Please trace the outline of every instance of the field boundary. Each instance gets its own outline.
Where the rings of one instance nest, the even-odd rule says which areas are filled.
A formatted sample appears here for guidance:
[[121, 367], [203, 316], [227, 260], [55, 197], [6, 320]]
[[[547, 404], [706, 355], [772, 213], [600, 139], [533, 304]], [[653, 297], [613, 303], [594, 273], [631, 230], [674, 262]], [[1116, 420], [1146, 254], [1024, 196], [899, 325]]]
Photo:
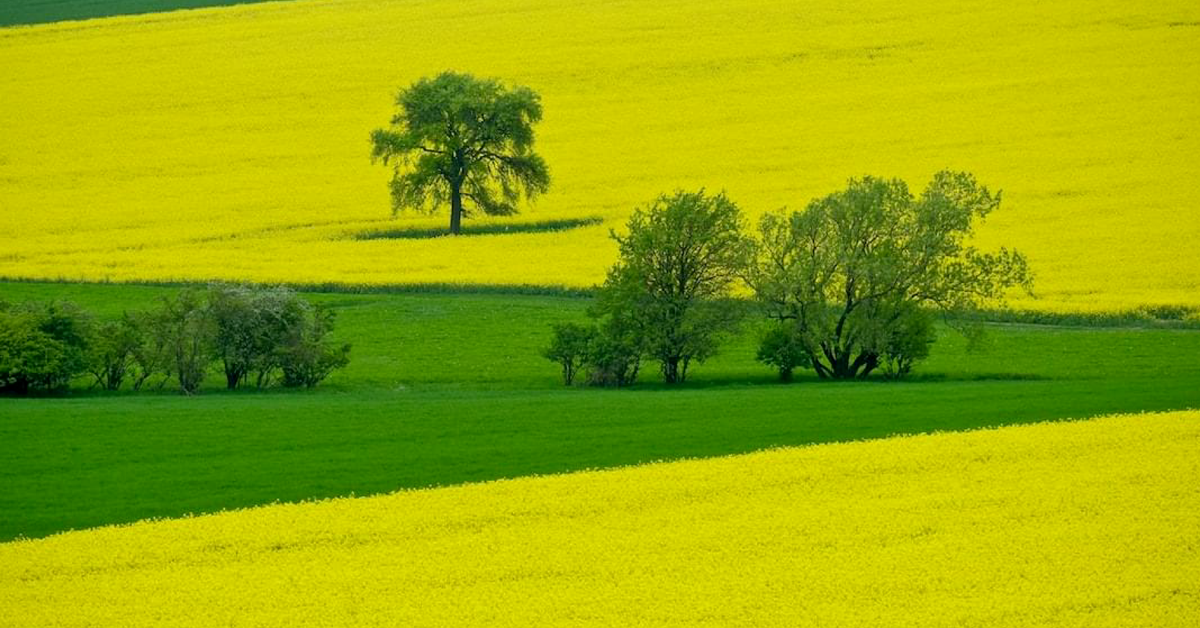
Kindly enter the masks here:
[[[543, 296], [573, 298], [590, 298], [595, 296], [598, 287], [571, 287], [559, 285], [426, 282], [375, 284], [351, 284], [339, 282], [241, 282], [218, 279], [200, 280], [100, 280], [54, 279], [0, 276], [0, 283], [131, 286], [167, 288], [201, 287], [215, 283], [246, 283], [288, 287], [299, 292], [325, 294], [480, 294]], [[1200, 330], [1200, 308], [1184, 306], [1141, 306], [1121, 311], [1095, 312], [1054, 312], [1030, 310], [992, 309], [976, 313], [949, 316], [952, 321], [1041, 326], [1094, 328], [1134, 328]]]

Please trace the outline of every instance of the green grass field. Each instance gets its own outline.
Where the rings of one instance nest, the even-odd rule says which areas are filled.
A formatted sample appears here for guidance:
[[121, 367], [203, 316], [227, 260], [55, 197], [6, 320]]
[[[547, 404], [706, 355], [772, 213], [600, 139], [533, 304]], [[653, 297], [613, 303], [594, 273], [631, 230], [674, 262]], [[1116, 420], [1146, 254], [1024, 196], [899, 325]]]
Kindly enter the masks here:
[[4, 0], [0, 5], [0, 27], [85, 19], [118, 15], [129, 15], [213, 6], [221, 6], [266, 1], [264, 0]]
[[[822, 383], [806, 377], [791, 385], [776, 384], [770, 371], [753, 360], [752, 331], [730, 344], [721, 356], [699, 367], [683, 390], [663, 390], [650, 364], [644, 382], [631, 390], [563, 389], [554, 366], [537, 355], [553, 321], [584, 318], [588, 299], [531, 295], [431, 294], [310, 294], [338, 308], [338, 336], [355, 344], [351, 366], [314, 391], [223, 392], [215, 374], [203, 395], [187, 399], [168, 391], [141, 394], [80, 392], [64, 399], [0, 399], [0, 539], [45, 535], [61, 530], [270, 503], [630, 464], [647, 461], [737, 453], [771, 447], [1144, 410], [1200, 407], [1200, 330], [992, 325], [988, 349], [969, 355], [960, 337], [946, 331], [912, 382]], [[0, 283], [2, 300], [67, 298], [105, 316], [144, 306], [173, 289], [116, 285]]]

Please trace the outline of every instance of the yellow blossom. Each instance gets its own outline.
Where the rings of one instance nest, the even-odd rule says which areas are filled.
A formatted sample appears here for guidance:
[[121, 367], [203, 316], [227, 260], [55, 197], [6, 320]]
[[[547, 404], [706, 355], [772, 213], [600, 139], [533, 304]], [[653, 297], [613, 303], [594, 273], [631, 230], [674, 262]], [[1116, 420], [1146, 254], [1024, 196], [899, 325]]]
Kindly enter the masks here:
[[0, 626], [685, 626], [967, 626], [1192, 627], [1200, 622], [1200, 411], [1130, 416], [776, 450], [738, 456], [405, 492], [376, 497], [275, 505], [214, 515], [104, 528], [0, 545]]

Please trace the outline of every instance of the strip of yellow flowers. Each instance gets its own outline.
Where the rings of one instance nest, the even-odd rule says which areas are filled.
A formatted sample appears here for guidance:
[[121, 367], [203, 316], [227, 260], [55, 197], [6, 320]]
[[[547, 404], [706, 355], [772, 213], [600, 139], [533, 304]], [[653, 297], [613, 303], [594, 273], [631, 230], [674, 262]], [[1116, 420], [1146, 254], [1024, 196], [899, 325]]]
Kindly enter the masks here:
[[[580, 2], [576, 0], [300, 0], [0, 30], [0, 276], [92, 280], [222, 279], [279, 282], [526, 284], [586, 287], [601, 281], [616, 253], [606, 229], [620, 226], [632, 208], [676, 187], [724, 189], [753, 216], [784, 205], [795, 209], [863, 174], [904, 177], [917, 190], [940, 168], [966, 170], [1005, 192], [1005, 202], [978, 236], [985, 249], [1005, 244], [1027, 252], [1038, 277], [1038, 299], [1017, 306], [1059, 310], [1119, 310], [1149, 304], [1200, 304], [1200, 202], [1192, 184], [1200, 179], [1200, 4], [1193, 0], [1126, 2], [1078, 0], [895, 1], [664, 0], [652, 2]], [[553, 189], [520, 220], [602, 217], [606, 224], [563, 232], [458, 239], [356, 241], [353, 234], [390, 225], [386, 168], [369, 163], [368, 133], [390, 120], [396, 89], [444, 70], [466, 71], [530, 86], [544, 97], [537, 147], [553, 170]], [[403, 219], [408, 225], [445, 225], [438, 219]]]
[[1178, 412], [776, 450], [748, 455], [406, 492], [377, 497], [273, 506], [195, 518], [141, 523], [0, 545], [0, 625], [9, 626], [729, 626], [1200, 626], [1200, 412]]

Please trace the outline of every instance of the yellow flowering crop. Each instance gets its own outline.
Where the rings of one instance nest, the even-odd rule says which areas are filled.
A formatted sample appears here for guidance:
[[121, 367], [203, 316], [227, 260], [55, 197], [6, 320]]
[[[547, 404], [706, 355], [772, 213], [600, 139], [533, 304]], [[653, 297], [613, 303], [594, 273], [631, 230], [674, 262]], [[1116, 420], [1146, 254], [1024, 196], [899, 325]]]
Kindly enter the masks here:
[[[918, 189], [939, 168], [963, 169], [1006, 191], [1005, 203], [980, 236], [983, 246], [1012, 245], [1030, 254], [1043, 300], [1018, 305], [1063, 310], [1115, 310], [1146, 304], [1200, 304], [1200, 204], [1193, 186], [1200, 176], [1200, 5], [1193, 0], [1135, 2], [1067, 0], [784, 2], [769, 0], [672, 0], [657, 2], [580, 2], [576, 0], [332, 0], [282, 2], [0, 30], [0, 276], [99, 280], [232, 279], [365, 284], [442, 282], [587, 286], [600, 280], [615, 251], [605, 236], [633, 207], [675, 187], [725, 189], [752, 214], [786, 205], [796, 207], [860, 174], [903, 177]], [[413, 241], [357, 241], [347, 235], [388, 225], [387, 169], [369, 164], [368, 132], [387, 123], [396, 89], [449, 68], [526, 84], [542, 94], [546, 113], [538, 144], [554, 174], [553, 190], [520, 220], [600, 216], [607, 224], [560, 233]], [[442, 218], [407, 223], [442, 226]]]
[[7, 626], [445, 626], [668, 626], [971, 626], [1190, 627], [1200, 622], [1200, 412], [1179, 412], [776, 450], [748, 455], [397, 493], [388, 496], [272, 506], [187, 519], [147, 522], [0, 545], [0, 624]]

